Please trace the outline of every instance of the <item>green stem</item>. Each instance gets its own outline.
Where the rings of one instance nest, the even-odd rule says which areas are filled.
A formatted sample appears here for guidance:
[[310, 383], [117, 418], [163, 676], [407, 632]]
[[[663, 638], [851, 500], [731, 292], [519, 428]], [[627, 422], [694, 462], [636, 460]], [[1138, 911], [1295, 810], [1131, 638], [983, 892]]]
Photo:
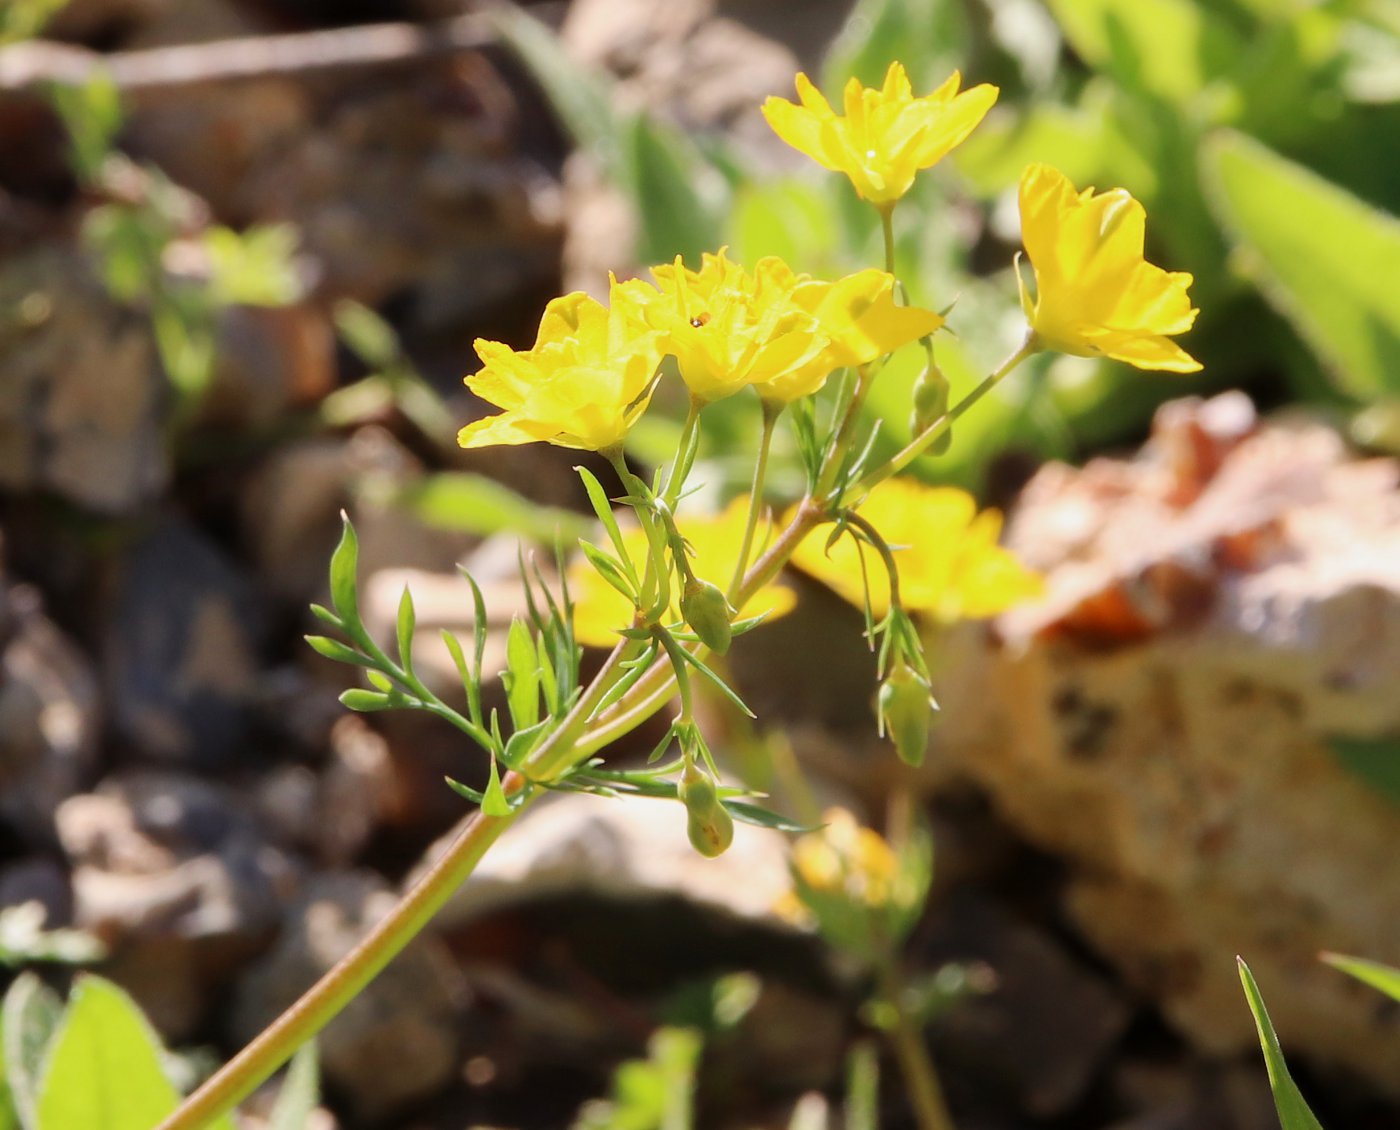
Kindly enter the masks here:
[[[506, 817], [490, 817], [478, 812], [444, 853], [364, 939], [285, 1012], [197, 1090], [155, 1130], [198, 1130], [229, 1111], [275, 1072], [304, 1043], [313, 1037], [383, 969], [427, 924], [473, 870], [485, 851], [515, 819], [520, 809]], [[524, 779], [512, 773], [502, 783], [507, 792], [520, 793], [525, 787]], [[532, 793], [525, 793], [522, 808], [533, 799]]]
[[883, 466], [865, 475], [854, 487], [852, 494], [863, 494], [882, 481], [905, 469], [922, 454], [964, 414], [990, 391], [1019, 364], [1040, 349], [1039, 341], [1033, 331], [1028, 331], [1021, 345], [960, 401], [916, 436]]
[[478, 811], [445, 852], [365, 938], [244, 1049], [202, 1085], [155, 1130], [198, 1130], [228, 1111], [274, 1073], [303, 1044], [334, 1018], [428, 923], [475, 868], [485, 851], [538, 795], [529, 780], [552, 780], [551, 772], [574, 762], [573, 749], [596, 705], [626, 669], [621, 665], [641, 649], [638, 642], [624, 639], [614, 649], [590, 685], [559, 725], [524, 766], [529, 776], [511, 771], [501, 783], [508, 796], [521, 798], [519, 805], [509, 816], [491, 817]]
[[735, 606], [735, 596], [744, 579], [762, 505], [764, 483], [775, 424], [785, 407], [784, 403], [764, 400], [762, 404], [762, 430], [751, 485], [748, 513], [733, 576], [730, 583], [728, 595], [731, 605]]
[[669, 507], [673, 509], [678, 501], [685, 481], [693, 465], [698, 449], [699, 432], [697, 427], [699, 415], [704, 403], [692, 395], [675, 459], [672, 464], [662, 495]]
[[892, 219], [894, 208], [894, 203], [878, 207], [879, 214], [881, 219], [884, 244], [885, 271], [891, 275], [895, 275], [895, 250], [894, 233]]
[[955, 1130], [933, 1062], [922, 1033], [909, 1016], [901, 1002], [903, 987], [899, 973], [892, 960], [879, 971], [880, 990], [894, 1013], [894, 1026], [887, 1033], [904, 1077], [910, 1101], [919, 1130]]
[[826, 498], [835, 484], [847, 454], [847, 449], [875, 371], [868, 364], [857, 368], [857, 383], [844, 413], [835, 431], [819, 476], [816, 493], [818, 497]]

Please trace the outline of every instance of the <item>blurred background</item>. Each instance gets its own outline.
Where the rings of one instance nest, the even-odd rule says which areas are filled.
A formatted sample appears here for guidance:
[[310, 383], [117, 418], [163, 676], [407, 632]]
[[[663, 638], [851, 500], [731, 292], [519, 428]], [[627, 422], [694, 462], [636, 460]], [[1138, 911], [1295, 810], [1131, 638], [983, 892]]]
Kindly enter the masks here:
[[[1043, 602], [937, 634], [942, 722], [927, 766], [908, 771], [875, 736], [860, 614], [796, 574], [798, 610], [735, 648], [735, 675], [764, 729], [713, 720], [725, 765], [784, 799], [785, 765], [801, 764], [815, 804], [841, 803], [879, 827], [892, 797], [914, 797], [938, 844], [933, 894], [905, 955], [912, 969], [968, 969], [928, 1030], [962, 1128], [1266, 1130], [1278, 1124], [1232, 959], [1250, 959], [1300, 1079], [1326, 1126], [1393, 1127], [1400, 1109], [1400, 1019], [1315, 958], [1324, 948], [1400, 961], [1400, 694], [1400, 232], [1400, 3], [1375, 0], [558, 0], [518, 8], [439, 0], [0, 0], [0, 907], [41, 904], [49, 927], [75, 927], [103, 945], [94, 967], [130, 990], [193, 1074], [233, 1052], [343, 952], [466, 809], [442, 776], [480, 785], [486, 769], [448, 728], [415, 716], [348, 716], [336, 699], [350, 676], [303, 645], [345, 509], [359, 528], [365, 623], [388, 640], [404, 583], [417, 599], [423, 665], [446, 691], [456, 677], [434, 629], [471, 627], [470, 568], [502, 628], [519, 609], [517, 555], [588, 531], [573, 452], [541, 446], [459, 451], [456, 429], [490, 410], [463, 389], [477, 336], [527, 347], [549, 298], [725, 244], [744, 264], [773, 253], [818, 276], [880, 263], [879, 220], [849, 189], [773, 137], [757, 108], [804, 70], [835, 100], [849, 75], [874, 85], [898, 58], [922, 94], [952, 72], [1002, 88], [987, 122], [897, 208], [897, 270], [914, 303], [953, 311], [937, 355], [957, 397], [1018, 342], [1016, 181], [1027, 162], [1050, 161], [1082, 187], [1126, 187], [1147, 206], [1149, 260], [1195, 275], [1197, 377], [1148, 374], [1089, 359], [1037, 357], [956, 427], [949, 454], [918, 469], [1008, 511], [1008, 542], [1048, 578]], [[459, 902], [324, 1038], [325, 1127], [659, 1126], [595, 1102], [661, 1023], [696, 1030], [701, 1127], [838, 1126], [850, 1050], [870, 1028], [857, 973], [774, 909], [788, 888], [785, 840], [755, 833], [716, 862], [691, 855], [671, 806], [568, 797], [521, 822]], [[747, 485], [756, 407], [728, 401], [711, 411], [698, 474], [717, 505]], [[891, 451], [905, 441], [917, 349], [886, 366], [868, 405]], [[659, 404], [628, 441], [642, 467], [675, 451], [685, 406]], [[66, 978], [43, 934], [15, 929], [0, 961]], [[777, 498], [801, 488], [794, 446], [780, 438], [770, 479]], [[883, 1126], [910, 1126], [894, 1072], [885, 1073]]]

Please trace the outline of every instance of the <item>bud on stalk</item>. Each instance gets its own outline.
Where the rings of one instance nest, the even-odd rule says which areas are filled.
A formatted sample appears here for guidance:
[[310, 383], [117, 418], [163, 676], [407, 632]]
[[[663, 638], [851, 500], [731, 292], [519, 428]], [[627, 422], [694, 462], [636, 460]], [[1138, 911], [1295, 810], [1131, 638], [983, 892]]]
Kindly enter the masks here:
[[732, 612], [723, 592], [713, 584], [693, 577], [685, 585], [680, 602], [680, 611], [686, 622], [705, 646], [718, 655], [726, 654], [732, 641]]

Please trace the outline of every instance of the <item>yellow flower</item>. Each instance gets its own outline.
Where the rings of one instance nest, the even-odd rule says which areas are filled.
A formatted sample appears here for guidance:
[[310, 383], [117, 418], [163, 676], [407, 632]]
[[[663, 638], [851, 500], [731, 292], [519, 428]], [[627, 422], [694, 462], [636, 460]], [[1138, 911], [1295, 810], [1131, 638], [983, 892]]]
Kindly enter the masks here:
[[902, 64], [891, 62], [881, 89], [865, 88], [853, 77], [844, 89], [844, 117], [836, 115], [828, 102], [803, 73], [797, 76], [796, 85], [801, 105], [770, 96], [762, 110], [773, 130], [785, 141], [829, 169], [848, 175], [860, 197], [882, 208], [890, 207], [908, 191], [918, 170], [931, 167], [965, 139], [996, 101], [998, 88], [984, 84], [959, 93], [961, 76], [957, 71], [932, 94], [916, 99]]
[[[721, 514], [710, 516], [678, 516], [679, 529], [694, 551], [689, 563], [696, 576], [726, 588], [735, 568], [747, 512], [747, 498], [736, 499]], [[586, 560], [579, 559], [569, 571], [569, 587], [575, 602], [574, 625], [576, 639], [587, 646], [610, 647], [617, 642], [617, 629], [631, 626], [635, 611], [624, 596], [605, 581]], [[792, 590], [772, 583], [755, 594], [740, 610], [737, 618], [746, 619], [766, 614], [770, 620], [788, 613], [796, 601]], [[647, 556], [647, 539], [640, 527], [623, 528], [623, 539], [632, 560], [641, 571]], [[682, 619], [678, 609], [679, 585], [672, 584], [673, 603], [668, 615], [671, 623]]]
[[860, 825], [848, 810], [833, 807], [823, 814], [823, 827], [798, 839], [792, 846], [791, 861], [794, 874], [809, 891], [826, 895], [839, 894], [870, 907], [882, 907], [891, 900], [899, 875], [899, 861], [889, 844], [876, 832]]
[[617, 445], [647, 406], [661, 353], [655, 334], [612, 312], [584, 293], [574, 293], [551, 301], [543, 314], [535, 347], [520, 353], [501, 343], [479, 339], [474, 345], [484, 367], [465, 379], [470, 390], [505, 411], [476, 421], [461, 430], [457, 441], [464, 448], [543, 441], [567, 447], [600, 451]]
[[[856, 511], [874, 526], [892, 548], [899, 576], [901, 603], [907, 612], [929, 614], [943, 622], [992, 616], [1042, 591], [1042, 580], [997, 543], [1003, 519], [995, 509], [978, 513], [972, 496], [956, 488], [926, 486], [910, 479], [890, 478], [876, 485]], [[792, 562], [855, 605], [863, 606], [862, 553], [872, 609], [877, 617], [888, 611], [890, 598], [887, 570], [875, 552], [844, 534], [827, 553], [828, 528], [818, 528], [797, 547]]]
[[675, 356], [683, 379], [694, 397], [706, 403], [727, 397], [750, 385], [761, 385], [781, 377], [817, 388], [834, 367], [826, 356], [827, 341], [815, 316], [795, 301], [794, 293], [802, 281], [778, 258], [761, 259], [752, 275], [726, 258], [723, 248], [716, 254], [705, 253], [699, 271], [686, 268], [679, 256], [673, 264], [654, 267], [655, 288], [639, 279], [613, 285], [613, 303], [620, 309], [625, 302], [648, 325], [662, 333], [665, 350]]
[[1028, 166], [1021, 179], [1019, 197], [1023, 243], [1035, 274], [1036, 297], [1033, 305], [1021, 281], [1021, 300], [1030, 324], [1043, 348], [1081, 356], [1106, 356], [1146, 369], [1193, 372], [1202, 366], [1168, 337], [1190, 330], [1198, 311], [1192, 307], [1187, 291], [1193, 280], [1188, 272], [1168, 272], [1143, 260], [1145, 213], [1141, 204], [1122, 188], [1095, 195], [1091, 187], [1080, 193], [1062, 173], [1046, 164]]
[[661, 333], [666, 351], [676, 356], [681, 374], [694, 397], [706, 402], [729, 396], [751, 384], [765, 400], [786, 403], [817, 391], [835, 368], [869, 362], [941, 327], [943, 319], [935, 313], [894, 303], [894, 277], [879, 270], [864, 270], [829, 283], [796, 273], [778, 257], [760, 259], [751, 275], [720, 253], [704, 255], [700, 271], [689, 270], [678, 257], [674, 264], [654, 267], [655, 287], [637, 279], [613, 284], [613, 307]]

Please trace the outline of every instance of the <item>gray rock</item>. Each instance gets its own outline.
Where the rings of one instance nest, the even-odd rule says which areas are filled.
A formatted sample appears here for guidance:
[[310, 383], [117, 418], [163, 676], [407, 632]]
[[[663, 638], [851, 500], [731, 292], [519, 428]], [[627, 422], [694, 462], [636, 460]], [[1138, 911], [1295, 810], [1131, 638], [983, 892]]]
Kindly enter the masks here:
[[93, 276], [89, 262], [74, 249], [49, 247], [11, 259], [0, 268], [0, 309], [10, 312], [0, 320], [0, 365], [6, 377], [0, 384], [0, 487], [15, 491], [51, 491], [94, 510], [116, 514], [128, 512], [159, 495], [169, 477], [164, 420], [169, 397], [145, 318], [116, 306]]
[[255, 687], [257, 609], [250, 587], [221, 552], [194, 529], [171, 520], [155, 528], [131, 546], [120, 566], [104, 634], [103, 664], [117, 729], [147, 754], [168, 761], [208, 767], [223, 765], [241, 749]]
[[[441, 940], [430, 932], [418, 936], [318, 1037], [322, 1070], [328, 1086], [335, 1087], [356, 1119], [376, 1120], [440, 1088], [457, 1072], [458, 1024], [466, 1002], [465, 986]], [[239, 980], [230, 1019], [231, 1034], [239, 1043], [249, 1040], [358, 943], [397, 900], [381, 880], [362, 872], [316, 876], [306, 887], [275, 947]]]
[[53, 839], [53, 814], [58, 805], [85, 785], [96, 768], [100, 707], [97, 683], [86, 657], [42, 614], [36, 591], [22, 587], [0, 593], [8, 623], [0, 634], [0, 788], [0, 816], [34, 844], [50, 844]]

